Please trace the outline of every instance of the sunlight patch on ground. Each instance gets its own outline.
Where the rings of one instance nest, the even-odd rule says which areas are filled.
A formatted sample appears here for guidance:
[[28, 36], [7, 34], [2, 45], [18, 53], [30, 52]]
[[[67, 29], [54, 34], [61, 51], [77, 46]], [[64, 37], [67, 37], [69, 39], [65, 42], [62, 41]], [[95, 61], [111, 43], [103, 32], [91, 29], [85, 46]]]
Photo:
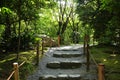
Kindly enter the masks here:
[[117, 64], [118, 62], [119, 61], [115, 61], [114, 64]]
[[111, 54], [110, 56], [115, 57], [116, 55], [115, 54]]
[[21, 54], [29, 54], [35, 52], [33, 51], [28, 51], [24, 52], [19, 53]]
[[104, 62], [108, 60], [107, 59], [103, 59]]

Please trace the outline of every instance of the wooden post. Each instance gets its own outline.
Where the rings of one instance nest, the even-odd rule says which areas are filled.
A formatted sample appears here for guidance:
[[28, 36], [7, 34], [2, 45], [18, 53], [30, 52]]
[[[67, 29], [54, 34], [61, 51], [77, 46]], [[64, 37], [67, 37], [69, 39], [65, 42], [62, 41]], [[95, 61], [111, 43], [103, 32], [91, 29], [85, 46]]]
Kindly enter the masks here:
[[98, 80], [104, 80], [104, 64], [100, 63], [98, 66]]
[[60, 35], [58, 35], [58, 47], [60, 47]]
[[84, 40], [84, 55], [88, 56], [87, 55], [87, 50], [88, 38], [86, 34], [85, 33]]
[[44, 53], [44, 41], [42, 37], [42, 56]]
[[84, 35], [84, 47], [83, 45], [84, 52], [84, 56], [86, 53], [86, 40]]
[[87, 43], [87, 56], [86, 54], [87, 60], [87, 70], [86, 68], [87, 72], [88, 72], [90, 68], [90, 60], [89, 49], [89, 45]]
[[39, 40], [37, 43], [37, 48], [36, 57], [37, 61], [36, 59], [36, 65], [40, 64], [39, 63]]
[[15, 71], [14, 76], [14, 80], [19, 80], [19, 72], [18, 63], [13, 63], [14, 69]]

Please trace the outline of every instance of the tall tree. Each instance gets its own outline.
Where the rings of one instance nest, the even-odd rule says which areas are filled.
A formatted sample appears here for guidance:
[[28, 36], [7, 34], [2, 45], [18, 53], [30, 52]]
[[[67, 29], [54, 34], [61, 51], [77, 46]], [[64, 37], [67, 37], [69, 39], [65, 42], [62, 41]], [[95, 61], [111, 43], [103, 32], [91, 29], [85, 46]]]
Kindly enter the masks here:
[[101, 43], [104, 44], [112, 44], [116, 43], [117, 47], [120, 43], [118, 40], [119, 38], [120, 40], [120, 33], [119, 35], [120, 31], [119, 26], [120, 25], [119, 20], [120, 22], [120, 9], [119, 11], [120, 6], [120, 2], [117, 0], [78, 0], [79, 5], [78, 6], [78, 11], [77, 11], [79, 15], [80, 20], [82, 20], [84, 26], [84, 24], [89, 24], [90, 26], [90, 28], [94, 29], [94, 39], [96, 39], [101, 45]]
[[73, 1], [71, 0], [72, 1], [66, 0], [59, 0], [57, 1], [58, 5], [58, 12], [56, 12], [57, 16], [57, 18], [56, 18], [58, 22], [58, 26], [59, 25], [57, 30], [57, 34], [59, 39], [58, 40], [58, 44], [61, 43], [65, 42], [64, 41], [63, 33], [64, 33], [67, 27], [70, 20], [71, 15], [72, 13], [72, 11], [73, 7], [72, 9], [73, 5], [72, 6]]
[[[28, 22], [28, 23], [34, 21], [32, 20], [37, 20], [39, 17], [39, 13], [40, 13], [39, 11], [40, 7], [44, 7], [45, 5], [45, 1], [31, 0], [8, 0], [10, 1], [4, 0], [0, 0], [0, 25], [5, 25], [5, 30], [2, 34], [2, 38], [1, 45], [0, 45], [2, 49], [4, 49], [6, 51], [12, 50], [13, 43], [14, 44], [16, 45], [14, 47], [16, 51], [16, 47], [18, 44], [18, 51], [19, 53], [19, 49], [23, 47], [24, 44], [20, 45], [20, 40], [25, 39], [20, 37], [24, 37], [20, 34], [23, 33], [21, 34], [25, 33], [21, 31], [24, 31], [22, 30], [23, 26], [21, 26], [21, 21], [22, 23], [22, 24]], [[18, 59], [18, 54], [17, 57]], [[27, 35], [26, 33], [25, 35]], [[19, 33], [16, 33], [17, 32]], [[17, 42], [19, 43], [16, 43]]]
[[75, 43], [79, 43], [80, 35], [79, 29], [80, 27], [79, 26], [80, 22], [78, 18], [78, 16], [75, 12], [77, 5], [76, 7], [76, 3], [71, 4], [74, 5], [70, 8], [72, 8], [72, 14], [71, 12], [70, 22], [69, 22], [72, 30], [71, 34], [72, 42]]

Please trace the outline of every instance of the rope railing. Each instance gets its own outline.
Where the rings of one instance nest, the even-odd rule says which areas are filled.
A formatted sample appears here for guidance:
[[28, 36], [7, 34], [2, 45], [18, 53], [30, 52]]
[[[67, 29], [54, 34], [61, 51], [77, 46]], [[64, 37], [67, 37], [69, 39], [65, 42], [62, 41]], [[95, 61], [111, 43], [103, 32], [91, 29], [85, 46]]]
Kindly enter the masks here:
[[18, 67], [21, 67], [25, 62], [24, 60]]
[[10, 80], [14, 73], [15, 73], [15, 69], [14, 72], [13, 70], [7, 79], [8, 80]]
[[26, 61], [22, 62], [19, 66], [18, 63], [13, 63], [14, 70], [13, 70], [7, 79], [8, 80], [10, 80], [14, 74], [14, 80], [19, 80], [19, 69], [25, 62]]
[[97, 68], [98, 66], [98, 64], [93, 56], [90, 52], [90, 49], [89, 52], [91, 58], [96, 66]]
[[90, 69], [90, 58], [91, 58], [96, 66], [97, 66], [98, 70], [98, 80], [105, 80], [105, 77], [104, 72], [105, 74], [104, 68], [104, 64], [100, 63], [98, 64], [95, 60], [91, 53], [90, 54], [89, 46], [89, 42], [88, 44], [89, 40], [89, 36], [85, 34], [84, 41], [84, 53], [86, 56], [87, 65], [86, 63], [87, 67], [86, 68], [87, 73]]
[[90, 56], [90, 57], [98, 69], [98, 80], [105, 80], [105, 75], [104, 72], [105, 74], [104, 68], [104, 64], [100, 63], [98, 64], [92, 54], [89, 52]]

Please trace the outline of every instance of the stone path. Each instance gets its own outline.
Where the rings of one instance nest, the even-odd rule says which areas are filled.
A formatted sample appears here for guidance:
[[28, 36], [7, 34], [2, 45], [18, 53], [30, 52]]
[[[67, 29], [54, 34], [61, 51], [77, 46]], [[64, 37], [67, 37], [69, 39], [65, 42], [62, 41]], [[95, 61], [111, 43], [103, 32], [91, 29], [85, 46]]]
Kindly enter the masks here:
[[49, 49], [49, 51], [44, 55], [39, 64], [39, 66], [35, 73], [33, 73], [33, 74], [29, 76], [27, 80], [97, 80], [96, 72], [95, 67], [94, 65], [91, 65], [90, 69], [91, 68], [89, 72], [86, 72], [86, 67], [85, 62], [86, 64], [86, 59], [84, 55], [83, 54], [83, 49], [81, 45], [75, 45], [71, 46], [59, 47]]

